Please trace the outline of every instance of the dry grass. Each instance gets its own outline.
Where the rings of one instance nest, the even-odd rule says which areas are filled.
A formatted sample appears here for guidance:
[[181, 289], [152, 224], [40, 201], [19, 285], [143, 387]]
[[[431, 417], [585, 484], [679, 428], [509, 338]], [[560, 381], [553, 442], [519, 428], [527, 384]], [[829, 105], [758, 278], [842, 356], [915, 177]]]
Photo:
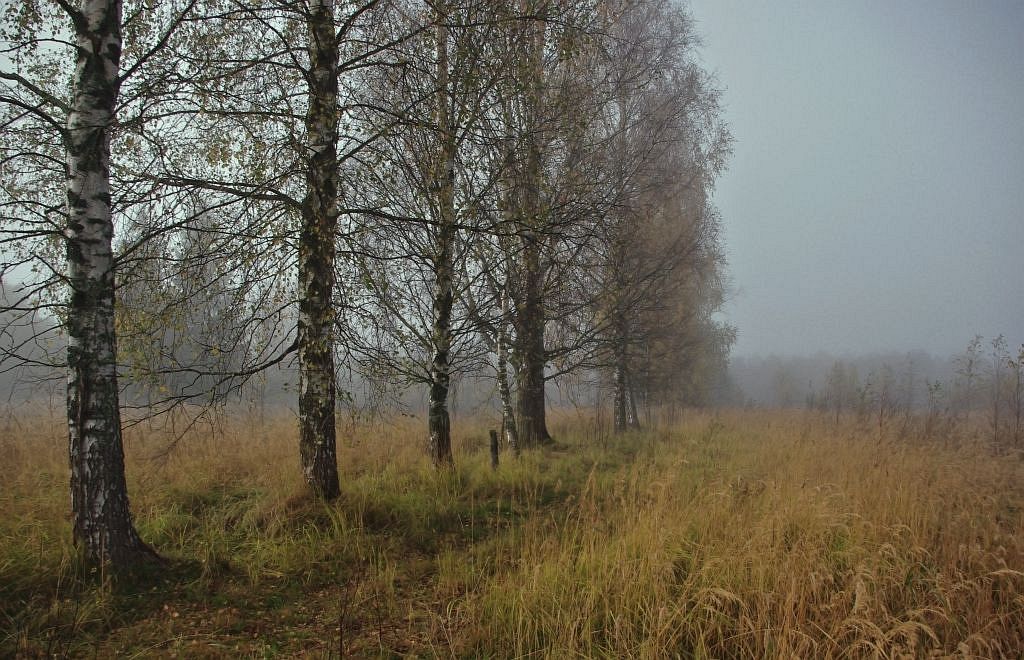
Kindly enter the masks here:
[[65, 462], [60, 424], [37, 420], [0, 437], [0, 654], [249, 657], [297, 655], [512, 657], [1021, 657], [1024, 642], [1024, 462], [1020, 454], [994, 456], [983, 448], [911, 443], [793, 413], [730, 413], [719, 416], [693, 414], [676, 427], [614, 439], [600, 437], [592, 423], [567, 415], [555, 425], [559, 447], [507, 458], [496, 473], [489, 469], [482, 428], [470, 427], [457, 441], [457, 472], [436, 475], [421, 455], [419, 420], [356, 429], [342, 441], [343, 496], [329, 507], [307, 499], [298, 477], [295, 425], [285, 418], [263, 425], [244, 419], [221, 429], [198, 428], [168, 452], [166, 434], [136, 427], [126, 439], [131, 493], [140, 530], [171, 561], [157, 571], [116, 582], [83, 572], [69, 546]]

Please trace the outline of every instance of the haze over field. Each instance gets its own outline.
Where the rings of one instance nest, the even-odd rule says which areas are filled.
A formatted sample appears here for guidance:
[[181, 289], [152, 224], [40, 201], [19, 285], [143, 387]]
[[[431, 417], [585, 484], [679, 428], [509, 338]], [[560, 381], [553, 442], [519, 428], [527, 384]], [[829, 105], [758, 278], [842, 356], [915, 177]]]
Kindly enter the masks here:
[[1024, 228], [1023, 5], [857, 0], [749, 4], [677, 0], [6, 0], [0, 23], [0, 657], [378, 657], [697, 658], [1024, 657], [1024, 316], [1019, 295]]
[[1021, 283], [1024, 240], [1024, 4], [1018, 2], [818, 2], [787, 0], [759, 3], [701, 0], [690, 5], [704, 38], [703, 59], [724, 86], [725, 116], [736, 140], [733, 158], [716, 188], [715, 202], [721, 211], [730, 270], [736, 290], [725, 314], [739, 330], [734, 355], [810, 355], [818, 351], [846, 354], [921, 349], [943, 356], [959, 352], [974, 334], [1005, 335], [1012, 347], [1024, 342], [1024, 306]]

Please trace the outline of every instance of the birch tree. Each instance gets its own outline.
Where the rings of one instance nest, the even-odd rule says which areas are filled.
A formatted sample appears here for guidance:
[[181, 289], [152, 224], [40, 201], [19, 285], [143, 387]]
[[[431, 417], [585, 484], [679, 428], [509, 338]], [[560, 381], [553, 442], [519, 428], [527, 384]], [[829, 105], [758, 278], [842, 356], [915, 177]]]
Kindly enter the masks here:
[[[122, 567], [152, 553], [133, 527], [126, 486], [119, 395], [115, 292], [117, 261], [114, 251], [115, 215], [127, 192], [112, 183], [112, 140], [128, 117], [123, 108], [137, 98], [150, 72], [149, 62], [192, 9], [191, 2], [176, 3], [157, 9], [133, 2], [125, 20], [121, 0], [84, 0], [76, 3], [58, 1], [9, 6], [3, 18], [3, 49], [12, 66], [2, 73], [3, 151], [3, 276], [18, 283], [8, 312], [52, 311], [67, 339], [67, 410], [73, 537], [87, 561]], [[122, 33], [135, 37], [125, 44]]]
[[67, 124], [67, 190], [68, 220], [64, 235], [67, 241], [68, 283], [72, 293], [68, 307], [68, 415], [73, 525], [74, 534], [89, 559], [124, 564], [146, 550], [131, 521], [125, 477], [116, 366], [116, 341], [114, 321], [114, 264], [112, 248], [113, 228], [110, 186], [110, 128], [115, 119], [121, 49], [121, 6], [119, 0], [86, 0], [80, 10], [67, 6], [75, 32], [76, 60], [71, 104]]
[[[583, 54], [597, 22], [594, 7], [585, 2], [555, 3], [525, 0], [507, 12], [500, 37], [504, 42], [511, 71], [498, 92], [501, 141], [508, 149], [503, 169], [503, 222], [515, 230], [501, 232], [513, 240], [502, 240], [499, 247], [506, 255], [505, 294], [509, 297], [509, 314], [501, 319], [511, 327], [510, 362], [515, 370], [517, 427], [522, 446], [534, 446], [551, 440], [546, 423], [545, 398], [546, 366], [553, 353], [544, 345], [549, 319], [563, 315], [552, 311], [551, 285], [556, 281], [567, 284], [556, 272], [560, 266], [579, 262], [569, 256], [582, 250], [586, 232], [580, 232], [571, 208], [587, 198], [588, 188], [597, 182], [587, 182], [585, 160], [573, 138], [590, 118], [594, 105], [587, 94], [588, 80], [581, 70]], [[565, 247], [568, 260], [555, 258]]]
[[335, 241], [339, 213], [337, 144], [339, 131], [338, 96], [339, 54], [336, 31], [334, 0], [311, 0], [307, 12], [309, 69], [306, 73], [308, 100], [305, 123], [308, 158], [306, 169], [306, 190], [302, 205], [302, 227], [299, 240], [298, 275], [299, 290], [298, 351], [300, 378], [299, 409], [301, 466], [307, 483], [316, 494], [328, 500], [339, 494], [336, 449], [335, 411], [336, 395], [333, 330], [333, 296]]
[[[264, 219], [258, 229], [268, 247], [258, 258], [273, 273], [291, 273], [289, 306], [296, 325], [291, 346], [297, 353], [300, 384], [298, 406], [301, 466], [305, 480], [314, 493], [329, 500], [339, 493], [336, 451], [336, 427], [338, 328], [346, 323], [344, 311], [350, 307], [336, 277], [344, 267], [336, 257], [345, 240], [343, 199], [350, 194], [342, 177], [353, 176], [358, 155], [396, 121], [367, 102], [364, 72], [379, 67], [403, 67], [393, 56], [393, 48], [410, 36], [395, 28], [392, 3], [379, 0], [351, 2], [307, 0], [262, 4], [225, 0], [210, 6], [202, 19], [192, 22], [193, 42], [205, 44], [199, 52], [183, 44], [180, 55], [195, 73], [182, 94], [182, 109], [195, 125], [177, 149], [165, 151], [160, 185], [184, 191], [203, 191], [219, 200], [228, 219], [232, 208], [240, 217], [252, 209]], [[190, 147], [197, 144], [213, 158], [194, 159]], [[280, 246], [292, 246], [293, 252], [280, 255]], [[239, 234], [239, 242], [246, 246], [252, 238]]]
[[365, 284], [363, 323], [348, 340], [368, 376], [377, 373], [406, 384], [421, 383], [427, 387], [427, 442], [429, 455], [437, 467], [452, 465], [450, 398], [452, 376], [479, 368], [484, 355], [467, 306], [467, 295], [476, 278], [466, 267], [471, 251], [485, 230], [495, 165], [486, 143], [484, 126], [490, 122], [491, 91], [504, 65], [490, 46], [499, 2], [438, 2], [426, 7], [411, 3], [406, 13], [430, 27], [403, 48], [415, 65], [401, 71], [384, 71], [376, 86], [384, 92], [381, 103], [398, 110], [405, 107], [405, 119], [368, 151], [365, 185], [359, 199], [364, 221], [360, 277]]

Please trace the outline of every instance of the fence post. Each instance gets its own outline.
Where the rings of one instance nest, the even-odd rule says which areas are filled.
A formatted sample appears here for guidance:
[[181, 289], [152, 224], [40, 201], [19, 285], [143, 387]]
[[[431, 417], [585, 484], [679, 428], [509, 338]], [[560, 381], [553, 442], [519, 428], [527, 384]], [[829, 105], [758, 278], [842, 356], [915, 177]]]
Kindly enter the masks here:
[[499, 451], [498, 432], [493, 429], [489, 431], [490, 441], [491, 467], [496, 470], [499, 463]]

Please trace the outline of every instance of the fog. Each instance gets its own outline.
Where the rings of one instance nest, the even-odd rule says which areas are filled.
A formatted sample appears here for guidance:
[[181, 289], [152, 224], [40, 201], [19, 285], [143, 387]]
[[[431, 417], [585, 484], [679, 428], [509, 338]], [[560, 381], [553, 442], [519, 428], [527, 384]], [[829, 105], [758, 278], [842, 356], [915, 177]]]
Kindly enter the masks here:
[[734, 290], [726, 315], [738, 330], [736, 356], [847, 354], [921, 350], [947, 356], [961, 350], [974, 335], [1005, 335], [1011, 347], [1024, 342], [1024, 264], [1024, 2], [876, 1], [863, 2], [697, 0], [690, 6], [705, 40], [701, 57], [722, 83], [727, 120], [735, 137], [734, 155], [716, 190]]

